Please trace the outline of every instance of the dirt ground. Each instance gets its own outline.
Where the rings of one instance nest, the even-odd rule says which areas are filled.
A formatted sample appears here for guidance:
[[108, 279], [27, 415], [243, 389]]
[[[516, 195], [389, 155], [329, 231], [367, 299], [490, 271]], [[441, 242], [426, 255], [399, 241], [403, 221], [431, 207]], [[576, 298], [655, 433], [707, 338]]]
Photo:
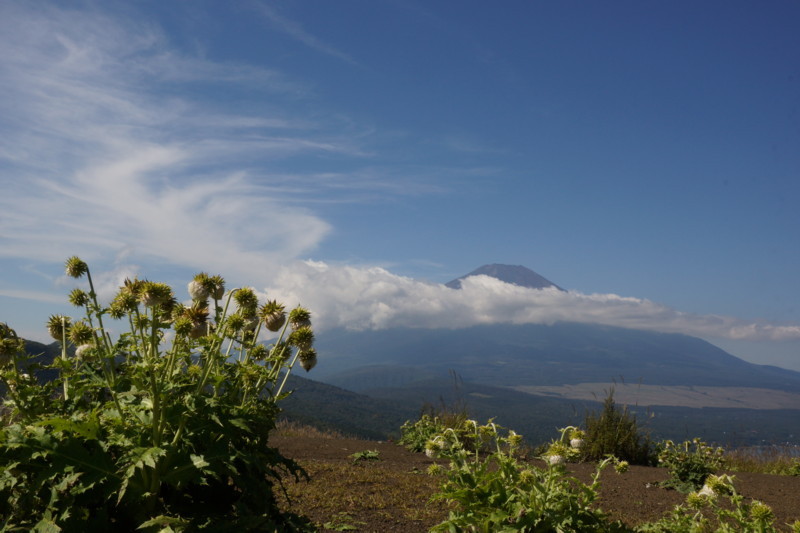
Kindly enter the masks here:
[[[271, 442], [285, 455], [298, 461], [310, 474], [312, 480], [285, 484], [292, 503], [290, 507], [321, 525], [323, 531], [399, 532], [422, 533], [447, 517], [447, 506], [442, 502], [431, 502], [430, 497], [436, 491], [437, 480], [425, 473], [433, 461], [421, 453], [411, 453], [395, 443], [347, 439], [294, 436], [275, 436]], [[612, 516], [631, 526], [658, 519], [666, 512], [686, 499], [682, 494], [655, 485], [668, 477], [665, 469], [633, 466], [625, 474], [617, 474], [611, 468], [603, 472], [600, 507]], [[786, 524], [800, 519], [800, 477], [734, 472], [736, 489], [745, 497], [760, 500], [772, 508], [776, 517], [775, 523], [781, 530], [790, 531]], [[588, 482], [595, 467], [590, 464], [576, 464], [569, 467], [580, 480]], [[353, 456], [367, 451], [377, 451], [379, 459], [355, 461]]]

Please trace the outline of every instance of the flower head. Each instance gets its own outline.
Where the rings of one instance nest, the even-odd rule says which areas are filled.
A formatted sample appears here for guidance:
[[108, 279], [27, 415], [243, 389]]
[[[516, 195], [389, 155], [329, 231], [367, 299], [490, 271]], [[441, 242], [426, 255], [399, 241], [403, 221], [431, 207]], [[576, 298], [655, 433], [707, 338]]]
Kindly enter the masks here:
[[256, 316], [258, 302], [258, 298], [255, 293], [254, 290], [248, 287], [244, 287], [237, 290], [234, 295], [234, 298], [239, 308], [241, 315], [248, 318]]
[[289, 320], [291, 327], [295, 330], [299, 329], [303, 327], [307, 327], [311, 325], [311, 320], [310, 322], [311, 315], [310, 311], [302, 307], [298, 306], [289, 313]]
[[212, 298], [216, 300], [221, 300], [224, 295], [225, 291], [225, 282], [223, 278], [219, 275], [215, 275], [209, 278], [209, 284]]
[[76, 358], [81, 359], [86, 359], [91, 353], [94, 349], [94, 346], [91, 344], [82, 344], [76, 348], [75, 354]]
[[308, 372], [316, 366], [317, 362], [317, 354], [316, 349], [310, 348], [309, 349], [300, 351], [298, 355], [302, 368]]
[[262, 344], [257, 344], [250, 348], [249, 354], [250, 358], [254, 361], [263, 361], [268, 357], [269, 353], [266, 347]]
[[261, 307], [259, 314], [264, 321], [264, 325], [269, 331], [276, 332], [282, 328], [286, 320], [285, 306], [274, 300], [269, 301]]
[[767, 523], [771, 524], [774, 519], [774, 514], [772, 510], [769, 506], [758, 500], [754, 500], [750, 505], [750, 516], [755, 520], [763, 523]]
[[170, 286], [164, 283], [145, 281], [141, 287], [139, 294], [139, 298], [142, 304], [148, 307], [164, 306], [170, 304], [174, 298], [172, 290]]
[[89, 295], [84, 291], [79, 288], [76, 288], [71, 291], [68, 298], [71, 304], [77, 307], [83, 307], [89, 303]]
[[192, 300], [195, 301], [203, 302], [207, 300], [210, 294], [208, 283], [209, 280], [207, 274], [201, 273], [196, 275], [192, 281], [188, 283], [187, 289]]
[[86, 263], [76, 256], [73, 256], [68, 259], [65, 264], [65, 270], [67, 275], [74, 278], [79, 278], [88, 272], [88, 266]]
[[288, 340], [289, 343], [295, 346], [302, 351], [311, 349], [314, 339], [314, 333], [310, 327], [303, 327], [294, 331], [289, 335]]
[[70, 324], [70, 318], [62, 315], [51, 315], [47, 323], [47, 329], [52, 338], [58, 341], [63, 341], [69, 332]]
[[69, 340], [77, 346], [88, 344], [94, 340], [94, 331], [90, 326], [83, 321], [78, 321], [72, 325], [69, 331]]

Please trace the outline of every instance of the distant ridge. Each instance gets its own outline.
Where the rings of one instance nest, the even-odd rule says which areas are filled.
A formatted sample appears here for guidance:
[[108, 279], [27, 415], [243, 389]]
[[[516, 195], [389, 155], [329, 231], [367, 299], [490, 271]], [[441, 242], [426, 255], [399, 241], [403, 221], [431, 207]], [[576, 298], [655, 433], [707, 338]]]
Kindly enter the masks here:
[[490, 264], [482, 266], [475, 270], [465, 275], [451, 281], [445, 284], [448, 288], [460, 289], [462, 280], [472, 276], [483, 275], [493, 277], [507, 283], [523, 287], [539, 289], [548, 288], [555, 288], [562, 291], [565, 290], [537, 273], [523, 266], [516, 265], [494, 264]]

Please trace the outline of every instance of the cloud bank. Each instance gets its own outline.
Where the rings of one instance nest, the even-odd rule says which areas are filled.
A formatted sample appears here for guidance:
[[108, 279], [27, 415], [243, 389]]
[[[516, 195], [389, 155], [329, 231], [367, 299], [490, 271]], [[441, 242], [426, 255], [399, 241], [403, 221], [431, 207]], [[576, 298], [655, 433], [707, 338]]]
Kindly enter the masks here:
[[509, 284], [488, 276], [475, 276], [464, 279], [460, 290], [396, 275], [382, 268], [335, 266], [320, 262], [307, 261], [279, 270], [265, 292], [268, 297], [277, 298], [290, 306], [300, 304], [311, 309], [316, 318], [315, 323], [319, 328], [381, 329], [393, 327], [458, 328], [497, 323], [528, 324], [550, 324], [560, 321], [592, 323], [631, 328], [680, 333], [703, 337], [720, 337], [739, 340], [800, 340], [800, 326], [782, 326], [753, 323], [730, 317], [684, 313], [649, 300], [608, 294], [587, 294], [549, 289], [536, 290]]

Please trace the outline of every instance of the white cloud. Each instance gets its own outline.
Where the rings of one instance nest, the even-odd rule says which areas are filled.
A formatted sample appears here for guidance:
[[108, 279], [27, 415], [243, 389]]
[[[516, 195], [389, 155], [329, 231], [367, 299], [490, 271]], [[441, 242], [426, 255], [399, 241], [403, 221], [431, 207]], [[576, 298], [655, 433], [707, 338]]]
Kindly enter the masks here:
[[536, 290], [508, 284], [487, 276], [476, 276], [464, 279], [460, 291], [437, 284], [422, 282], [393, 274], [384, 269], [373, 267], [332, 266], [324, 263], [307, 261], [279, 271], [266, 289], [267, 297], [277, 298], [290, 306], [300, 304], [309, 308], [316, 318], [315, 324], [322, 329], [337, 327], [356, 329], [382, 329], [392, 327], [460, 328], [483, 324], [503, 323], [526, 324], [551, 324], [558, 321], [594, 323], [631, 328], [748, 340], [800, 340], [800, 326], [781, 326], [751, 323], [730, 317], [684, 313], [649, 300], [608, 294], [587, 294], [550, 289]]
[[173, 83], [190, 83], [199, 95], [208, 84], [226, 83], [279, 95], [295, 88], [279, 74], [259, 67], [215, 63], [183, 55], [172, 49], [159, 27], [127, 18], [124, 23], [108, 14], [10, 2], [0, 6], [0, 90], [0, 187], [0, 257], [59, 262], [76, 253], [89, 260], [130, 248], [142, 256], [181, 266], [209, 268], [246, 275], [261, 271], [267, 264], [309, 252], [327, 234], [330, 225], [307, 210], [286, 200], [302, 192], [285, 184], [285, 175], [274, 181], [262, 172], [251, 172], [255, 161], [318, 153], [359, 154], [359, 149], [348, 140], [320, 132], [313, 122], [280, 114], [252, 117], [168, 90]]

